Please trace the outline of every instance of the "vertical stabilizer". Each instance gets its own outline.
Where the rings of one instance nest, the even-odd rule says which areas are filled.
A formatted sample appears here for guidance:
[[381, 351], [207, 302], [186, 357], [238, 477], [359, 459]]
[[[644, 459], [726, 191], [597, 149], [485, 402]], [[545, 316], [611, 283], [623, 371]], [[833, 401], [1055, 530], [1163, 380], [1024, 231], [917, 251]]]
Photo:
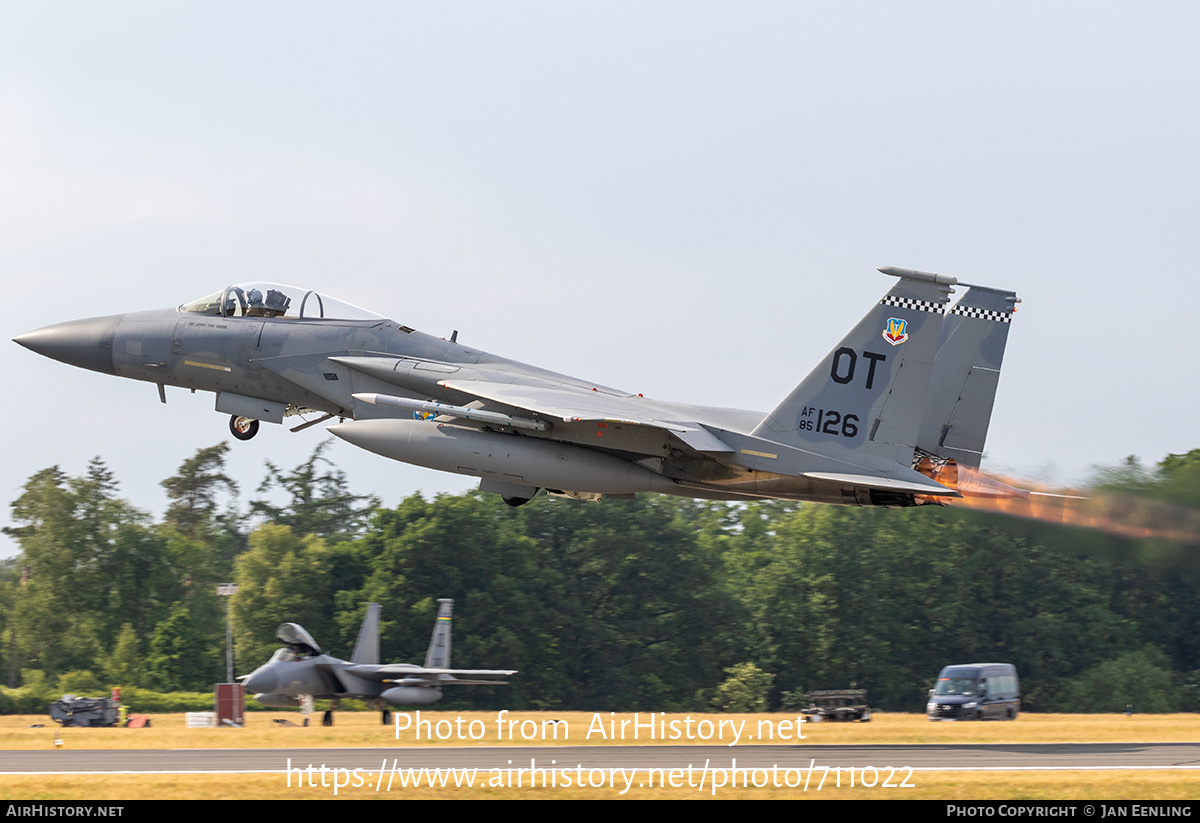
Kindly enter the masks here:
[[879, 465], [880, 461], [896, 462], [907, 469], [911, 464], [923, 416], [946, 304], [957, 280], [953, 277], [906, 269], [887, 267], [879, 270], [900, 280], [754, 431], [755, 436], [860, 465]]
[[379, 638], [379, 628], [381, 608], [379, 604], [373, 603], [368, 605], [367, 612], [361, 627], [350, 661], [355, 664], [378, 665], [380, 661]]
[[454, 600], [446, 598], [438, 599], [439, 609], [425, 663], [425, 668], [449, 668], [451, 651], [451, 618]]
[[961, 465], [978, 468], [982, 457], [1011, 321], [1019, 300], [1014, 292], [972, 285], [946, 318], [934, 366], [928, 402], [917, 445], [922, 450], [942, 458], [952, 458]]

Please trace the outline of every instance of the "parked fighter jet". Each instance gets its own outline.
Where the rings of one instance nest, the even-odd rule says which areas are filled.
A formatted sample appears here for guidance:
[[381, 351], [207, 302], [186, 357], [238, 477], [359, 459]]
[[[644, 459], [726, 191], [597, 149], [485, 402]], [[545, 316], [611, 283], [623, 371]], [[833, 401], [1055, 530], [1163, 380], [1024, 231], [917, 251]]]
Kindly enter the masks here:
[[541, 487], [556, 495], [585, 499], [650, 492], [723, 500], [781, 498], [856, 505], [907, 506], [966, 495], [1009, 496], [1026, 494], [978, 473], [1010, 322], [1018, 300], [1015, 293], [972, 285], [946, 317], [956, 278], [901, 268], [882, 268], [899, 281], [770, 414], [659, 401], [540, 369], [429, 335], [319, 293], [272, 284], [238, 284], [177, 308], [88, 319], [54, 325], [15, 338], [23, 347], [72, 365], [158, 384], [162, 403], [167, 385], [216, 392], [216, 411], [231, 414], [230, 429], [239, 440], [255, 436], [261, 420], [280, 424], [288, 414], [321, 413], [292, 431], [339, 418], [328, 430], [355, 445], [400, 461], [481, 478], [481, 490], [500, 493], [511, 506], [527, 502]]
[[276, 637], [286, 646], [277, 650], [268, 662], [242, 678], [246, 689], [266, 706], [280, 708], [300, 706], [310, 699], [328, 699], [334, 701], [334, 707], [324, 713], [324, 725], [332, 725], [332, 713], [341, 698], [368, 700], [382, 710], [384, 724], [389, 722], [388, 705], [428, 705], [441, 699], [443, 686], [468, 685], [505, 685], [505, 679], [517, 672], [509, 670], [450, 670], [452, 599], [438, 599], [439, 609], [424, 666], [379, 663], [379, 604], [369, 604], [350, 662], [325, 655], [310, 634], [296, 623], [284, 623], [277, 628]]

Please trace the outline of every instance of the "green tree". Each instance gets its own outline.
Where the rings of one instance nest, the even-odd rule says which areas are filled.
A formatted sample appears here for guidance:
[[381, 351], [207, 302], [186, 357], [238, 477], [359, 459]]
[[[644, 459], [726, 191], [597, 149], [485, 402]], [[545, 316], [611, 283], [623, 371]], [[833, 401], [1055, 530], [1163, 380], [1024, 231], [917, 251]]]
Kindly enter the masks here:
[[1162, 498], [1176, 504], [1193, 509], [1200, 508], [1200, 449], [1193, 449], [1187, 453], [1178, 455], [1174, 454], [1169, 455], [1158, 464], [1158, 475], [1160, 479], [1159, 493]]
[[284, 622], [299, 622], [324, 646], [333, 634], [333, 594], [329, 589], [328, 564], [329, 552], [323, 539], [312, 534], [297, 535], [288, 526], [264, 524], [249, 535], [250, 549], [236, 559], [235, 582], [240, 587], [231, 604], [237, 666], [243, 671], [263, 663], [277, 645], [274, 636], [275, 627]]
[[251, 511], [269, 522], [291, 528], [297, 534], [313, 534], [323, 537], [352, 536], [360, 533], [379, 502], [378, 497], [350, 494], [345, 473], [336, 469], [323, 454], [332, 442], [328, 439], [317, 446], [308, 460], [286, 473], [267, 461], [268, 474], [257, 490], [261, 495], [277, 489], [290, 498], [285, 505], [277, 505], [264, 497], [251, 501]]
[[237, 520], [232, 513], [221, 514], [219, 507], [222, 494], [236, 496], [239, 487], [225, 472], [225, 456], [230, 447], [224, 443], [201, 449], [181, 465], [178, 474], [161, 482], [169, 501], [165, 521], [190, 539], [211, 532], [224, 520]]
[[1152, 647], [1146, 647], [1100, 663], [1068, 682], [1056, 701], [1056, 708], [1060, 711], [1098, 713], [1112, 713], [1124, 711], [1130, 705], [1138, 713], [1163, 713], [1179, 711], [1180, 693], [1174, 682], [1168, 659], [1162, 652]]
[[724, 627], [731, 618], [730, 601], [720, 578], [721, 558], [712, 552], [715, 541], [698, 539], [699, 508], [692, 502], [645, 494], [630, 500], [609, 500], [583, 506], [567, 501], [538, 498], [516, 512], [525, 535], [536, 543], [536, 556], [554, 639], [555, 667], [564, 682], [557, 699], [570, 706], [609, 706], [615, 709], [689, 708], [697, 705], [696, 692], [715, 685], [727, 660]]
[[724, 670], [727, 677], [717, 688], [712, 703], [713, 707], [721, 711], [740, 713], [768, 711], [774, 675], [763, 671], [752, 663], [742, 663]]
[[77, 670], [63, 673], [56, 680], [55, 689], [65, 694], [73, 694], [78, 696], [99, 697], [108, 697], [109, 691], [95, 674], [89, 670]]
[[414, 494], [395, 509], [379, 511], [355, 550], [371, 565], [359, 590], [341, 590], [336, 596], [339, 607], [340, 648], [349, 650], [367, 602], [382, 603], [381, 653], [385, 661], [422, 662], [428, 644], [439, 597], [455, 599], [452, 665], [457, 668], [512, 668], [528, 673], [504, 689], [472, 690], [470, 695], [446, 695], [450, 699], [469, 699], [472, 705], [523, 707], [552, 693], [562, 676], [547, 661], [555, 658], [551, 605], [537, 595], [548, 575], [536, 567], [534, 545], [515, 530], [515, 512], [499, 501], [471, 494], [462, 496], [441, 496], [430, 502]]
[[202, 449], [182, 463], [177, 474], [161, 482], [169, 499], [164, 524], [192, 543], [189, 553], [191, 567], [188, 572], [195, 580], [214, 581], [231, 579], [233, 559], [245, 549], [246, 543], [242, 528], [242, 518], [237, 509], [238, 485], [225, 472], [225, 456], [230, 448], [226, 442]]
[[[198, 619], [185, 603], [179, 603], [172, 608], [168, 617], [156, 626], [146, 660], [146, 683], [150, 688], [160, 691], [200, 690], [223, 678], [223, 646], [218, 648], [213, 641], [213, 634], [208, 626], [212, 618]], [[195, 598], [202, 601], [209, 598], [200, 596]], [[216, 611], [210, 607], [204, 611]], [[211, 597], [215, 600], [215, 591]]]
[[[82, 477], [69, 478], [56, 467], [38, 472], [26, 483], [22, 495], [12, 504], [15, 526], [5, 529], [21, 544], [25, 582], [15, 593], [16, 652], [20, 667], [40, 668], [53, 675], [69, 670], [94, 668], [105, 651], [106, 637], [116, 634], [119, 618], [110, 612], [113, 577], [127, 561], [123, 554], [145, 536], [145, 516], [116, 497], [116, 483], [108, 469], [97, 457]], [[124, 605], [136, 612], [140, 604], [136, 598]]]
[[111, 686], [127, 687], [135, 687], [143, 685], [142, 680], [143, 656], [139, 639], [131, 624], [125, 623], [103, 668], [104, 675]]

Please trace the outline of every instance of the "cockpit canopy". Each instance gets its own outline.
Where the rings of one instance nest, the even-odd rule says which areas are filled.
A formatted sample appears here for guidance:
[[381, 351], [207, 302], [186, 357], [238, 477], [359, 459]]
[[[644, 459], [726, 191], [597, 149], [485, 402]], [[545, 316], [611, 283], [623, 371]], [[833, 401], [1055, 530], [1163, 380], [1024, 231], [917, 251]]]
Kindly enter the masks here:
[[383, 320], [382, 316], [315, 291], [274, 283], [243, 283], [229, 287], [180, 307], [181, 311], [210, 316], [235, 317], [253, 317], [316, 320]]
[[293, 649], [300, 650], [314, 654], [321, 654], [319, 646], [309, 633], [301, 625], [294, 623], [284, 623], [277, 628], [276, 635], [277, 639]]

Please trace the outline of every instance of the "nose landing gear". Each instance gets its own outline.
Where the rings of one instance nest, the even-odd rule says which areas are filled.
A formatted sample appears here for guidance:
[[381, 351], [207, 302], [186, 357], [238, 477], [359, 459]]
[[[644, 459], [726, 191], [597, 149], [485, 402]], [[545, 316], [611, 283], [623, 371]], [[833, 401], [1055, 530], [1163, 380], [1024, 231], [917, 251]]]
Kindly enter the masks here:
[[232, 434], [237, 440], [246, 441], [252, 439], [258, 432], [260, 425], [258, 420], [250, 418], [233, 415], [230, 420], [229, 427]]

